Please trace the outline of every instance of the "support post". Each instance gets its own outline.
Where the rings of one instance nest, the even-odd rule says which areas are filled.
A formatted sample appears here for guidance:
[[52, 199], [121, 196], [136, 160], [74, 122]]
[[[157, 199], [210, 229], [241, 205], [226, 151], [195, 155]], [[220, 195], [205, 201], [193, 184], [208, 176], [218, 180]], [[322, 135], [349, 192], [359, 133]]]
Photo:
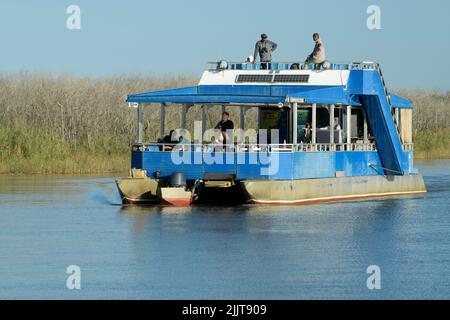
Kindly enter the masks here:
[[204, 134], [206, 130], [206, 119], [207, 105], [203, 105], [201, 106], [202, 110], [202, 120], [201, 118], [202, 124], [202, 134], [201, 143], [203, 143], [203, 140]]
[[182, 105], [181, 116], [181, 129], [186, 129], [186, 119], [187, 109], [187, 105], [185, 104]]
[[136, 142], [138, 143], [142, 143], [143, 137], [143, 131], [142, 118], [143, 112], [142, 105], [143, 104], [139, 103], [137, 109], [137, 133]]
[[165, 105], [163, 102], [160, 107], [160, 139], [162, 139], [164, 138], [165, 128]]
[[260, 131], [262, 125], [261, 112], [261, 107], [257, 107], [257, 115], [258, 121], [257, 119], [258, 123], [258, 132], [259, 134], [259, 129]]
[[297, 102], [294, 102], [292, 105], [292, 142], [294, 146], [297, 145], [298, 136], [297, 127], [298, 121], [297, 116], [297, 112], [298, 106]]
[[347, 135], [346, 133], [347, 139], [346, 138], [347, 145], [347, 151], [350, 151], [351, 147], [351, 107], [349, 104], [346, 108], [346, 122]]
[[245, 111], [246, 111], [243, 106], [240, 106], [240, 122], [239, 120], [240, 125], [240, 129], [244, 130], [245, 128]]
[[369, 144], [368, 137], [368, 129], [367, 114], [364, 108], [363, 111], [363, 128], [364, 144], [367, 149], [368, 142]]
[[317, 110], [317, 106], [318, 105], [314, 104], [312, 106], [312, 141], [311, 141], [314, 147], [313, 147], [315, 150], [316, 138], [316, 120]]
[[330, 151], [334, 151], [334, 142], [335, 144], [334, 137], [334, 125], [335, 127], [334, 118], [334, 113], [335, 105], [330, 105], [329, 108], [329, 119], [330, 137]]

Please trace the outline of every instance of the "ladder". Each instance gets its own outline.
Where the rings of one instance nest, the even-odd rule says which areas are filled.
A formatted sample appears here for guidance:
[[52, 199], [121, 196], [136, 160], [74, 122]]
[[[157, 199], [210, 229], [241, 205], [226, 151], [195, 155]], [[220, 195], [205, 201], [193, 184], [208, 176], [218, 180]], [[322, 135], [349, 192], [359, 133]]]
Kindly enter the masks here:
[[376, 65], [378, 71], [380, 75], [381, 81], [383, 86], [384, 92], [388, 102], [390, 109], [391, 116], [393, 117], [394, 123], [395, 125], [400, 138], [401, 140], [400, 130], [398, 120], [396, 116], [395, 117], [395, 112], [392, 104], [391, 97], [387, 89], [386, 83], [382, 72], [381, 66], [378, 62]]

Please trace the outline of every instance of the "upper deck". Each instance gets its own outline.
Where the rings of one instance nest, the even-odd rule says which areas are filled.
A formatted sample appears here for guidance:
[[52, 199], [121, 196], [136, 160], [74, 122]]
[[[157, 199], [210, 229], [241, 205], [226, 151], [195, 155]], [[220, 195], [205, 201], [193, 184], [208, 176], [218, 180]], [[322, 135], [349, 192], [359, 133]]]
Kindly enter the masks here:
[[292, 85], [317, 86], [343, 86], [347, 85], [351, 70], [378, 70], [379, 65], [373, 62], [351, 63], [336, 63], [330, 64], [327, 68], [317, 67], [313, 64], [306, 64], [298, 62], [274, 62], [269, 64], [265, 63], [249, 63], [220, 61], [218, 62], [208, 62], [206, 68], [199, 82], [199, 85], [283, 85], [287, 86]]

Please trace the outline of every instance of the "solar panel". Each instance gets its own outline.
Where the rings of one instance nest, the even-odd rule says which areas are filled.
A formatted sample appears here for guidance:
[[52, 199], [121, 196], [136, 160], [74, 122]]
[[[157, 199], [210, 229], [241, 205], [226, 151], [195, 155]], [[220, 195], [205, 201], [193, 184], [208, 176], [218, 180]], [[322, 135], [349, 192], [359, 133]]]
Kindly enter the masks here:
[[309, 83], [309, 75], [301, 74], [279, 74], [274, 76], [265, 74], [261, 75], [255, 74], [242, 74], [237, 76], [236, 82], [239, 83], [273, 83], [271, 82], [278, 83]]
[[251, 82], [255, 83], [272, 82], [273, 75], [257, 75], [241, 74], [243, 75], [238, 75], [236, 82]]
[[275, 75], [273, 82], [286, 83], [308, 83], [309, 79], [309, 75], [301, 74], [294, 74], [292, 75], [288, 74], [284, 74], [282, 75]]

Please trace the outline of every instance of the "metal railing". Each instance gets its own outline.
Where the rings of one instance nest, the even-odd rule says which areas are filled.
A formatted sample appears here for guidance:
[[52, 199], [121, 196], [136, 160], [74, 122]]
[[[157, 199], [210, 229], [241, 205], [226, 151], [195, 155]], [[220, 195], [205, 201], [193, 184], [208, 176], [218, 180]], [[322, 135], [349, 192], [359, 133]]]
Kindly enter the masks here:
[[323, 144], [324, 143], [312, 144], [303, 144], [301, 143], [296, 145], [290, 144], [229, 144], [225, 145], [221, 144], [185, 144], [163, 143], [143, 143], [141, 144], [134, 144], [132, 148], [133, 151], [147, 152], [197, 152], [201, 153], [224, 152], [238, 153], [247, 152], [276, 152], [281, 153], [304, 152], [351, 152], [372, 151], [376, 151], [376, 145], [373, 143], [369, 143], [365, 144], [361, 143]]
[[[235, 70], [289, 70], [293, 71], [298, 70], [304, 70], [323, 69], [322, 65], [306, 64], [303, 62], [294, 61], [288, 62], [260, 62], [256, 63], [240, 62], [230, 62], [223, 60], [221, 61], [213, 61], [207, 62], [206, 70], [214, 71]], [[378, 70], [380, 67], [378, 63], [372, 62], [332, 62], [327, 70]], [[266, 68], [268, 64], [270, 64], [270, 68]], [[298, 69], [291, 69], [294, 67], [298, 67]]]

